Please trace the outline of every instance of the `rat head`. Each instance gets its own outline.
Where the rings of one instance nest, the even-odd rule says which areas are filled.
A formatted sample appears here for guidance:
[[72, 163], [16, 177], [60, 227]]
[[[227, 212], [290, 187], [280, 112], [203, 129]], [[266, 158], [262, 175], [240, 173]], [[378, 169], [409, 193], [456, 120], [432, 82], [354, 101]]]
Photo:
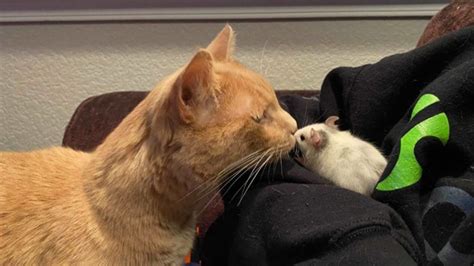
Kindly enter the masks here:
[[336, 116], [332, 116], [326, 119], [325, 123], [319, 123], [310, 125], [300, 129], [295, 133], [295, 137], [297, 142], [295, 154], [295, 157], [300, 159], [309, 153], [318, 153], [326, 147], [331, 134], [336, 134], [338, 131], [337, 121], [340, 119]]
[[[233, 59], [234, 33], [228, 24], [207, 47], [197, 52], [186, 66], [178, 71], [150, 94], [151, 100], [158, 103], [152, 113], [154, 136], [163, 154], [204, 179], [214, 177], [226, 167], [249, 156], [262, 156], [262, 161], [270, 162], [282, 153], [288, 153], [295, 145], [294, 133], [296, 129], [296, 121], [279, 105], [274, 91], [270, 84], [260, 75], [250, 70]], [[251, 164], [247, 161], [246, 167]]]

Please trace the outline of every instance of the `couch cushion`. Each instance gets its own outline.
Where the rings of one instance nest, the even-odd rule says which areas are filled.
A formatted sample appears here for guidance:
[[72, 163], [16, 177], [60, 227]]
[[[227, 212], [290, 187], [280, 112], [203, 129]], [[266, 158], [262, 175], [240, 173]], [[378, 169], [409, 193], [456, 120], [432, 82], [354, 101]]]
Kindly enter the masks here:
[[93, 151], [106, 137], [135, 107], [140, 102], [144, 99], [148, 92], [144, 91], [123, 91], [121, 92], [114, 92], [91, 97], [83, 101], [77, 108], [66, 128], [62, 144], [64, 146], [83, 151]]

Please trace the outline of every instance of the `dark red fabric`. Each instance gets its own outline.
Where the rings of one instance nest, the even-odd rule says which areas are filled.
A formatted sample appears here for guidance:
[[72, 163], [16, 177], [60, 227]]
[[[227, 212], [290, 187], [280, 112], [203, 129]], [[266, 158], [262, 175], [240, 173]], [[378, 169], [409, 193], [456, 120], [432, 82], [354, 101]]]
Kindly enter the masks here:
[[66, 128], [63, 140], [63, 146], [70, 147], [76, 150], [87, 151], [92, 151], [100, 144], [112, 130], [116, 128], [121, 121], [134, 109], [136, 105], [144, 99], [148, 92], [144, 91], [123, 91], [121, 92], [114, 92], [91, 97], [83, 101], [77, 108]]
[[450, 32], [456, 31], [460, 29], [474, 24], [474, 0], [454, 0], [448, 5], [436, 14], [430, 21], [424, 31], [418, 42], [417, 47], [422, 46]]

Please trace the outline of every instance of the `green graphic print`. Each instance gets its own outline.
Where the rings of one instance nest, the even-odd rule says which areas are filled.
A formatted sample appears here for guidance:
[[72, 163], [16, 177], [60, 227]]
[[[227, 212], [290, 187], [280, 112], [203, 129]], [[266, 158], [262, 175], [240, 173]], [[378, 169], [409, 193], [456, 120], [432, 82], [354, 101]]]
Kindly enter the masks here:
[[[434, 137], [440, 140], [445, 146], [449, 139], [450, 131], [449, 122], [445, 113], [444, 112], [435, 115], [417, 124], [404, 135], [402, 137], [400, 141], [400, 152], [398, 160], [389, 175], [381, 182], [375, 188], [380, 191], [391, 191], [407, 187], [414, 184], [420, 180], [423, 170], [421, 166], [418, 162], [415, 155], [415, 146], [423, 137]], [[413, 119], [420, 111], [433, 104], [440, 101], [434, 94], [425, 94], [418, 100], [413, 109], [410, 119]]]

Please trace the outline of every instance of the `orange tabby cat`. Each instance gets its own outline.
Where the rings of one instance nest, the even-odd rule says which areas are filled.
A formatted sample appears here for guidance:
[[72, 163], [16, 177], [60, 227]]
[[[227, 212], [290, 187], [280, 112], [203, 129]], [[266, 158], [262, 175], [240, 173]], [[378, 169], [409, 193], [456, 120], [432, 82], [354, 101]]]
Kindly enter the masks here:
[[197, 214], [209, 199], [192, 193], [200, 184], [214, 185], [221, 181], [225, 168], [239, 160], [248, 164], [252, 154], [266, 155], [270, 160], [278, 153], [289, 151], [295, 144], [294, 135], [296, 123], [279, 105], [272, 87], [259, 75], [247, 69], [232, 58], [234, 34], [230, 26], [226, 26], [206, 49], [199, 50], [187, 65], [161, 82], [122, 122], [93, 153], [86, 153], [59, 147], [25, 153], [0, 153], [0, 264], [141, 264], [180, 265], [192, 244]]

